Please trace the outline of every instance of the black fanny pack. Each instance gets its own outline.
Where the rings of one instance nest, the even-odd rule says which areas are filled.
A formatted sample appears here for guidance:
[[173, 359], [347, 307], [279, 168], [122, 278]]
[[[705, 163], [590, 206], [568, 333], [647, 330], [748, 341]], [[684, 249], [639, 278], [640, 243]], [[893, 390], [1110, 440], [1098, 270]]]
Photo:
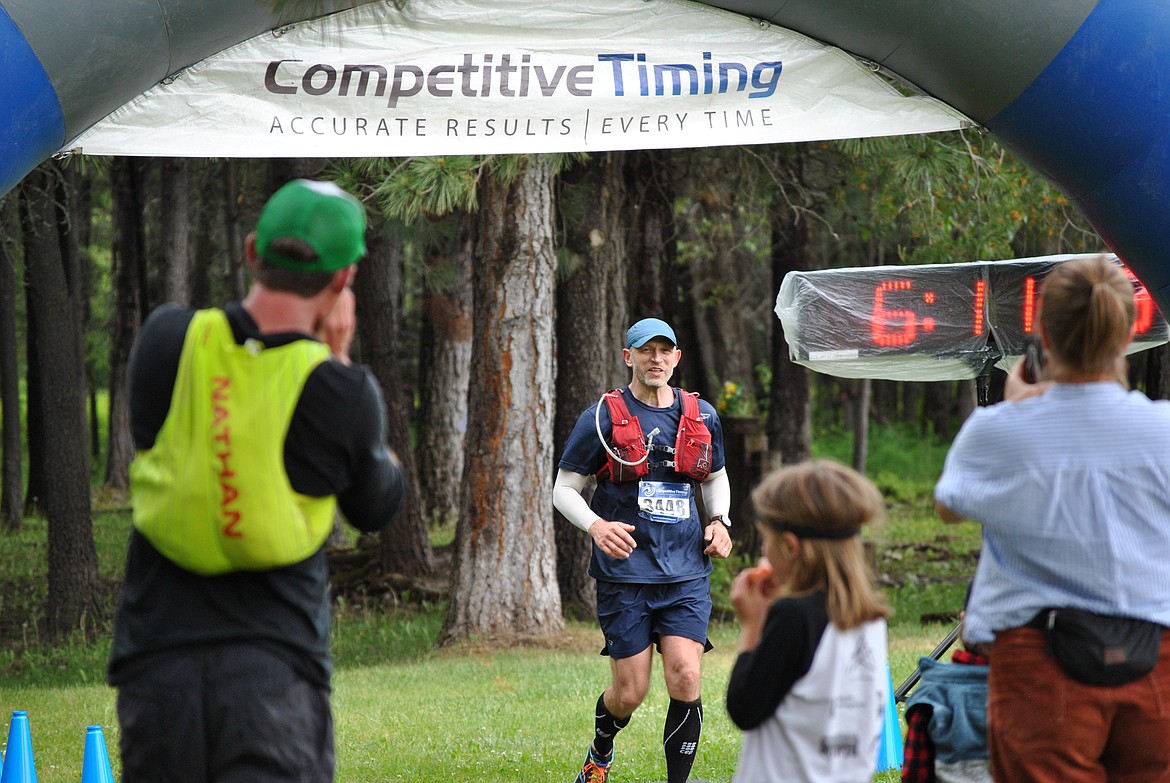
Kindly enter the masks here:
[[1043, 609], [1027, 625], [1045, 633], [1048, 653], [1055, 658], [1067, 675], [1084, 684], [1099, 686], [1118, 686], [1132, 681], [1149, 673], [1158, 662], [1163, 626], [1143, 620], [1097, 614], [1075, 608]]

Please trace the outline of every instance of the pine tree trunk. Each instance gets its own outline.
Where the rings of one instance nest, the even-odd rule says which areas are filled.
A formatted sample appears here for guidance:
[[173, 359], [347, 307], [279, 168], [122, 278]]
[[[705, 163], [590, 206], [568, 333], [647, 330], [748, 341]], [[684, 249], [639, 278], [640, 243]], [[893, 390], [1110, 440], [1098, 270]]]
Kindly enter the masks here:
[[140, 164], [133, 158], [114, 158], [111, 169], [112, 215], [114, 226], [114, 294], [116, 305], [114, 309], [111, 343], [108, 446], [105, 479], [106, 484], [113, 487], [128, 488], [128, 469], [135, 454], [129, 426], [129, 412], [125, 380], [131, 350], [143, 317], [143, 271], [145, 267], [142, 208], [144, 197]]
[[[627, 250], [627, 283], [625, 287], [629, 312], [635, 320], [646, 314], [653, 314], [680, 329], [679, 278], [677, 267], [677, 231], [674, 215], [675, 190], [671, 168], [672, 151], [668, 150], [633, 150], [610, 154], [614, 165], [620, 165], [626, 208], [620, 218], [626, 227], [625, 234]], [[619, 362], [619, 369], [624, 370], [624, 363]], [[687, 339], [687, 345], [696, 343]]]
[[1170, 399], [1170, 343], [1146, 351], [1147, 358], [1143, 385], [1147, 396], [1154, 400], [1165, 399]]
[[219, 179], [222, 188], [220, 201], [224, 244], [226, 248], [227, 267], [226, 278], [226, 299], [233, 300], [243, 299], [247, 290], [246, 266], [243, 249], [245, 232], [242, 227], [241, 211], [238, 205], [242, 197], [241, 189], [238, 183], [238, 166], [234, 160], [223, 161], [223, 174]]
[[419, 388], [425, 391], [420, 396], [417, 442], [415, 451], [424, 521], [439, 526], [455, 525], [458, 519], [467, 425], [467, 400], [470, 375], [472, 327], [472, 216], [461, 212], [448, 218], [458, 226], [453, 239], [428, 256], [426, 263], [432, 277], [446, 281], [440, 289], [429, 291], [424, 302], [420, 349]]
[[898, 418], [898, 405], [900, 397], [899, 388], [901, 384], [897, 381], [874, 379], [871, 385], [871, 392], [872, 396], [871, 411], [873, 420], [880, 425], [885, 425]]
[[[41, 392], [41, 372], [25, 372], [25, 433], [27, 449], [27, 480], [23, 512], [25, 517], [44, 516], [43, 504], [50, 480], [46, 469], [43, 400]], [[26, 251], [24, 268], [26, 368], [35, 368], [41, 365], [38, 347], [38, 314], [32, 300], [29, 265]], [[22, 231], [23, 238], [27, 206], [22, 184], [20, 200]]]
[[50, 476], [43, 502], [48, 524], [48, 591], [46, 611], [50, 633], [57, 636], [76, 627], [97, 608], [98, 565], [92, 530], [83, 386], [82, 337], [77, 308], [78, 270], [65, 268], [68, 260], [61, 250], [67, 242], [68, 221], [62, 210], [56, 170], [47, 163], [26, 177], [21, 192], [26, 205], [24, 215], [25, 253], [31, 307], [37, 314], [37, 353], [40, 363], [29, 371], [39, 375], [46, 475]]
[[0, 467], [0, 528], [14, 532], [21, 529], [23, 517], [22, 439], [19, 390], [19, 371], [16, 317], [16, 293], [18, 249], [14, 238], [19, 230], [16, 218], [16, 195], [9, 195], [0, 202], [0, 415], [0, 449], [2, 456]]
[[954, 383], [949, 381], [927, 382], [925, 389], [924, 413], [926, 424], [926, 431], [942, 439], [949, 439], [951, 432], [951, 417]]
[[853, 431], [854, 435], [852, 459], [852, 467], [860, 473], [864, 474], [866, 470], [869, 444], [870, 420], [871, 379], [863, 378], [858, 381], [853, 407]]
[[223, 200], [224, 190], [219, 180], [221, 170], [216, 162], [205, 162], [200, 165], [191, 165], [189, 189], [201, 197], [192, 201], [190, 208], [190, 218], [193, 229], [189, 239], [190, 256], [188, 304], [201, 309], [213, 305], [211, 291], [212, 280], [217, 271], [226, 279], [226, 271], [217, 269], [216, 261], [242, 254], [242, 248], [223, 244]]
[[474, 324], [468, 436], [460, 519], [457, 533], [452, 595], [439, 643], [447, 644], [473, 635], [514, 637], [550, 633], [564, 627], [557, 583], [551, 508], [555, 367], [554, 324], [555, 250], [553, 241], [551, 172], [547, 156], [530, 156], [523, 171], [511, 185], [485, 175], [478, 185], [477, 253], [474, 274]]
[[922, 422], [924, 392], [925, 382], [910, 381], [901, 383], [902, 404], [901, 409], [902, 421], [912, 427], [919, 429], [920, 433], [925, 435]]
[[[93, 193], [93, 177], [82, 172], [79, 167], [73, 166], [62, 170], [59, 188], [59, 199], [68, 208], [68, 229], [64, 237], [63, 250], [67, 257], [67, 269], [76, 270], [77, 280], [73, 297], [80, 331], [84, 336], [90, 332], [92, 317], [91, 311], [93, 264], [89, 249], [92, 241]], [[98, 459], [101, 453], [100, 428], [96, 383], [94, 377], [94, 368], [89, 361], [83, 345], [82, 361], [85, 371], [81, 382], [88, 409], [88, 443], [91, 461]]]
[[958, 382], [958, 389], [957, 426], [961, 426], [971, 414], [978, 406], [977, 382], [973, 379], [963, 380]]
[[[644, 317], [659, 317], [672, 325], [684, 351], [684, 359], [676, 370], [672, 384], [700, 392], [704, 373], [697, 332], [685, 315], [689, 308], [680, 299], [680, 292], [690, 284], [689, 272], [678, 264], [678, 228], [675, 218], [676, 189], [674, 179], [673, 163], [676, 153], [670, 150], [634, 150], [621, 153], [626, 206], [620, 218], [626, 225], [626, 310], [620, 323], [613, 326], [621, 339], [631, 323]], [[629, 374], [620, 355], [614, 356], [617, 367], [628, 382]]]
[[[779, 318], [772, 316], [772, 378], [767, 431], [769, 448], [772, 453], [770, 461], [773, 465], [791, 464], [807, 460], [811, 455], [811, 386], [809, 369], [790, 361], [788, 347]], [[771, 250], [772, 272], [772, 291], [778, 291], [785, 275], [791, 271], [804, 271], [808, 269], [808, 234], [807, 219], [793, 219], [793, 213], [776, 211], [773, 220]]]
[[186, 159], [166, 158], [161, 160], [161, 196], [160, 200], [161, 254], [164, 287], [162, 300], [191, 304], [191, 287], [192, 255], [191, 230], [193, 215], [190, 184], [191, 179], [189, 164]]
[[386, 407], [389, 443], [401, 460], [406, 478], [406, 493], [400, 510], [379, 535], [379, 566], [383, 573], [398, 573], [410, 577], [428, 574], [432, 569], [432, 552], [425, 523], [421, 515], [413, 453], [410, 441], [410, 420], [407, 393], [397, 355], [397, 349], [400, 343], [403, 281], [403, 250], [400, 244], [389, 237], [385, 225], [374, 224], [368, 235], [369, 255], [362, 263], [354, 285], [358, 309], [358, 339], [361, 361], [369, 366], [381, 386]]
[[[626, 306], [626, 249], [623, 219], [627, 184], [624, 180], [626, 153], [596, 153], [575, 170], [571, 195], [558, 200], [569, 259], [557, 289], [557, 345], [562, 346], [557, 361], [555, 442], [558, 456], [581, 412], [598, 401], [602, 391], [624, 385], [630, 379], [621, 354], [629, 318]], [[558, 576], [561, 597], [566, 613], [581, 619], [592, 618], [596, 612], [595, 582], [587, 573], [593, 540], [554, 510]]]

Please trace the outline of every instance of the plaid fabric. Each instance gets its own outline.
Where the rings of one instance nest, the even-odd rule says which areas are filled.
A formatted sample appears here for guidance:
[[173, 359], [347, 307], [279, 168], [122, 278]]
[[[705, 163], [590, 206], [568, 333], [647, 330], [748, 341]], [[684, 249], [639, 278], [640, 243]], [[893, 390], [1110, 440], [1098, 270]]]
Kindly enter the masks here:
[[902, 771], [902, 783], [935, 783], [935, 748], [933, 740], [929, 737], [928, 726], [933, 710], [928, 705], [915, 705], [905, 713], [907, 732], [904, 744], [904, 755]]
[[952, 655], [952, 662], [956, 664], [988, 665], [989, 661], [987, 657], [975, 653], [965, 649], [956, 649]]
[[[929, 724], [933, 710], [927, 705], [920, 704], [912, 706], [905, 714], [907, 731], [904, 743], [904, 756], [902, 772], [902, 783], [935, 783], [935, 745], [929, 734]], [[952, 652], [952, 663], [962, 665], [987, 665], [989, 659], [984, 656], [961, 648]]]

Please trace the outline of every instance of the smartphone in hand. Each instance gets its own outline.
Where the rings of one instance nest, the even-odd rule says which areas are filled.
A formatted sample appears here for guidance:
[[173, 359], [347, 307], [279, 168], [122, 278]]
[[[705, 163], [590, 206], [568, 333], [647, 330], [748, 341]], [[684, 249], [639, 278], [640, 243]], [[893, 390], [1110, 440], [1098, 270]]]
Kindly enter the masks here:
[[1045, 356], [1040, 339], [1035, 336], [1028, 336], [1025, 341], [1024, 362], [1024, 380], [1030, 384], [1034, 384], [1040, 379], [1045, 361]]

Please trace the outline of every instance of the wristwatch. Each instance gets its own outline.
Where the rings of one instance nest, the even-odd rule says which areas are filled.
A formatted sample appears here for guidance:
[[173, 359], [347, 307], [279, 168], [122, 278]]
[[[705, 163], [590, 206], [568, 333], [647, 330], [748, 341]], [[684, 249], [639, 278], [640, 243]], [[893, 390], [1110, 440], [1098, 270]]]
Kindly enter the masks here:
[[712, 522], [721, 522], [725, 527], [730, 528], [731, 524], [730, 520], [722, 514], [711, 515], [710, 520]]

